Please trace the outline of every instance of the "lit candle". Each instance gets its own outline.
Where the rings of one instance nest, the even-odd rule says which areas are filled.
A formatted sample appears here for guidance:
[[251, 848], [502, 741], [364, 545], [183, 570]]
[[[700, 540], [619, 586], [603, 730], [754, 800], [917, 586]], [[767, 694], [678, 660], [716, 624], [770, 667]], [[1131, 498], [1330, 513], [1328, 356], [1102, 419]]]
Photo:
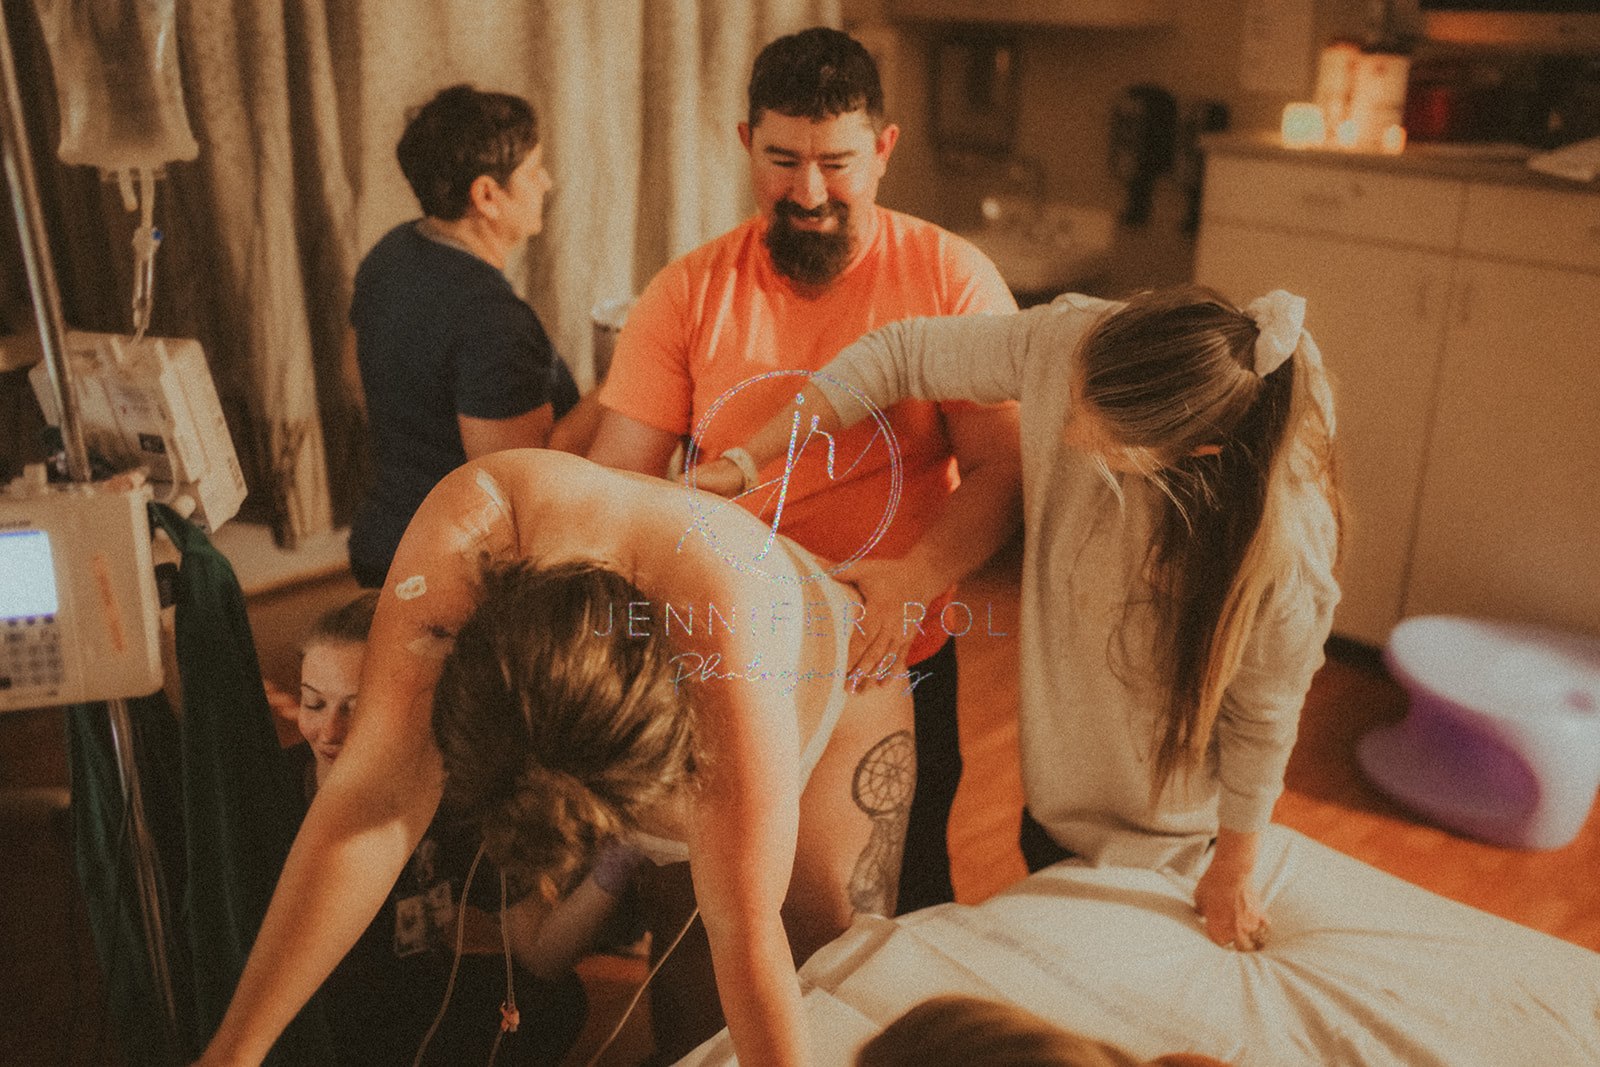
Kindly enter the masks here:
[[1398, 154], [1402, 152], [1406, 143], [1406, 131], [1404, 127], [1398, 124], [1391, 124], [1383, 131], [1381, 146], [1383, 152], [1390, 154]]
[[1321, 145], [1326, 137], [1325, 119], [1321, 107], [1313, 103], [1289, 103], [1284, 108], [1281, 124], [1281, 139], [1284, 146], [1300, 148]]

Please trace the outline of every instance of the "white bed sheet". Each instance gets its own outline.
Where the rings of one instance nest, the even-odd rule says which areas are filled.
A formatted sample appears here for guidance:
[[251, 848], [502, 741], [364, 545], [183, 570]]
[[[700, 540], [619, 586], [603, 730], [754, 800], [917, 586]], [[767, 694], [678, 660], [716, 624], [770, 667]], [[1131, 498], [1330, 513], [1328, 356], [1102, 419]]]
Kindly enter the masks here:
[[[1159, 872], [1062, 864], [1039, 873], [979, 906], [943, 905], [893, 921], [864, 917], [801, 969], [808, 1021], [818, 1064], [850, 1064], [858, 1046], [915, 1003], [941, 993], [964, 993], [1012, 1002], [1070, 1029], [1111, 1041], [1144, 1058], [1181, 1050], [1205, 1053], [1239, 1065], [1327, 1064], [1420, 1067], [1473, 1065], [1561, 1067], [1600, 1064], [1600, 955], [1422, 890], [1280, 826], [1266, 831], [1258, 870], [1272, 929], [1270, 944], [1254, 954], [1214, 947], [1205, 937], [1192, 908], [1192, 882]], [[725, 1031], [683, 1061], [701, 1067], [734, 1061]]]

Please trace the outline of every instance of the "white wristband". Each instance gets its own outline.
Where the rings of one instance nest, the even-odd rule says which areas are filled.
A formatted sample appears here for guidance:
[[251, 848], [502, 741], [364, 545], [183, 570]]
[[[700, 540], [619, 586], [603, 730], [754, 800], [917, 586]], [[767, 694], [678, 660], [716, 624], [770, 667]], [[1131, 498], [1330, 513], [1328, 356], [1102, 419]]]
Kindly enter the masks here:
[[742, 478], [741, 491], [748, 491], [755, 485], [758, 479], [758, 468], [753, 458], [744, 447], [734, 447], [724, 451], [720, 457], [734, 464], [741, 474]]

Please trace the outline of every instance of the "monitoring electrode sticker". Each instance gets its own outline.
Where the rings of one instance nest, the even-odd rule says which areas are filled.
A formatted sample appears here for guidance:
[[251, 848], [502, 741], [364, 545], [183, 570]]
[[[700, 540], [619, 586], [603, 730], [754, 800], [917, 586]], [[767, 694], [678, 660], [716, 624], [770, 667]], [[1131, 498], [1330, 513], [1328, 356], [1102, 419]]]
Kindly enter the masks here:
[[[706, 494], [689, 494], [695, 521], [687, 533], [699, 533], [734, 569], [779, 581], [804, 582], [836, 576], [870, 553], [886, 533], [899, 506], [904, 476], [902, 454], [896, 435], [885, 413], [854, 387], [822, 372], [793, 369], [770, 371], [747, 379], [717, 397], [698, 422], [685, 452], [684, 486], [696, 489], [702, 442], [728, 403], [748, 390], [777, 379], [794, 378], [797, 387], [784, 466], [780, 474], [760, 482], [739, 495], [760, 505], [753, 510], [767, 521], [768, 532], [757, 551], [722, 543], [709, 521], [712, 509], [728, 503]], [[860, 544], [846, 558], [831, 563], [823, 572], [801, 574], [797, 580], [781, 566], [773, 570], [764, 565], [780, 534], [795, 469], [808, 447], [826, 449], [823, 460], [828, 479], [833, 482], [853, 472], [880, 443], [887, 450], [889, 480], [877, 521]], [[836, 436], [820, 428], [820, 416], [806, 411], [804, 398], [797, 388], [807, 382], [825, 383], [834, 388], [833, 398], [846, 394], [873, 422], [876, 430], [856, 455], [841, 456]], [[853, 423], [851, 410], [838, 413]]]

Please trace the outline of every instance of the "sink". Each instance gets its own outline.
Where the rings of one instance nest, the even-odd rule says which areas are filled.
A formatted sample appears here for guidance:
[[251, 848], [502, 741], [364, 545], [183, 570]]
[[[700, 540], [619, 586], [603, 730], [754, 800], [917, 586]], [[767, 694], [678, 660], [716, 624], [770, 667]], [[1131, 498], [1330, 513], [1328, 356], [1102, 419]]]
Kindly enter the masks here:
[[1019, 296], [1051, 296], [1080, 287], [1106, 269], [1116, 224], [1111, 210], [1057, 201], [1039, 203], [1027, 198], [999, 196], [985, 198], [982, 205], [983, 224], [957, 233], [974, 244], [991, 259], [1010, 288]]

